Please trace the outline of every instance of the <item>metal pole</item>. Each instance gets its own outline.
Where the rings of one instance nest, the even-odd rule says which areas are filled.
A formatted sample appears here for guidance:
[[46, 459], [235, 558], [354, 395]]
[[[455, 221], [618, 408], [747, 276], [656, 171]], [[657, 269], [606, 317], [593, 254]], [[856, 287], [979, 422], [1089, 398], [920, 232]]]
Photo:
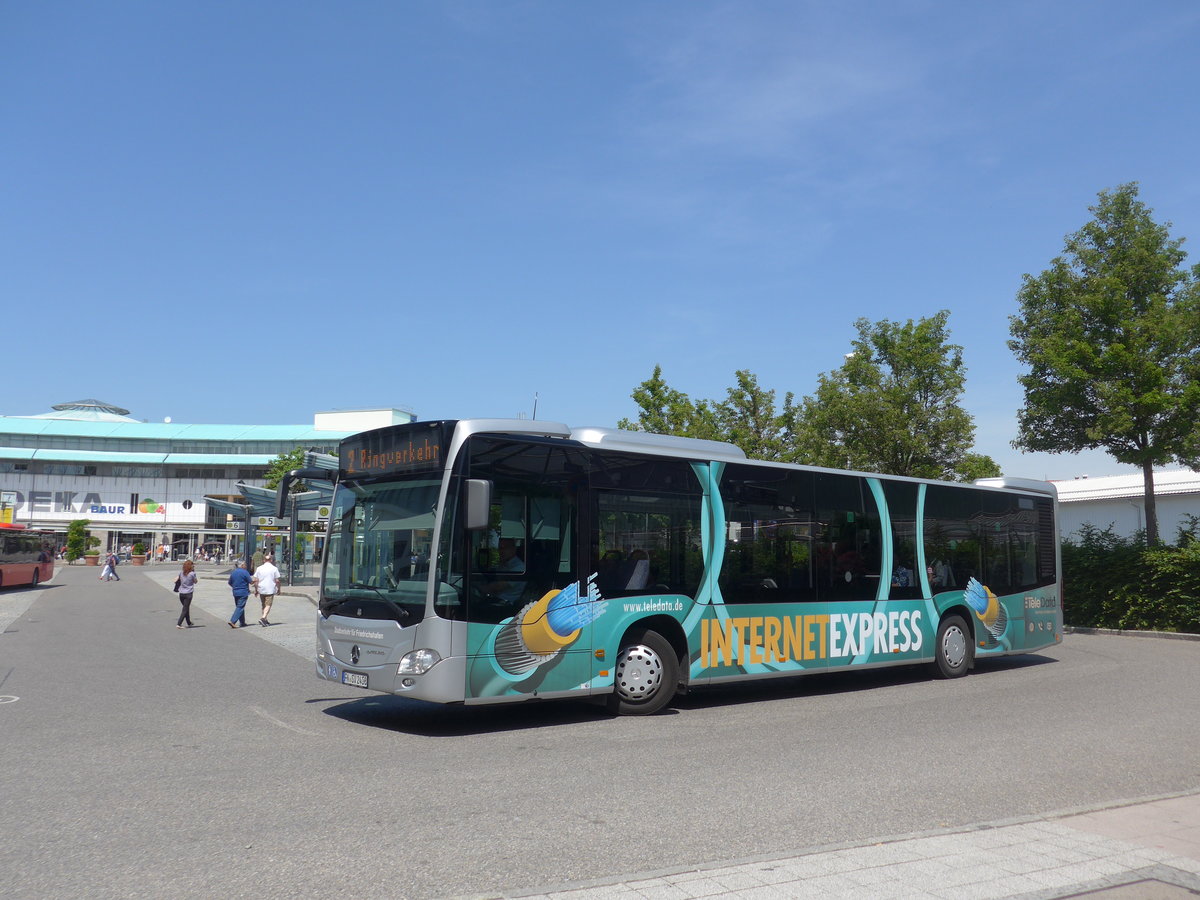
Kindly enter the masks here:
[[296, 529], [297, 503], [294, 496], [289, 498], [291, 501], [291, 512], [289, 524], [289, 550], [288, 573], [288, 586], [294, 585], [294, 574], [296, 563]]
[[246, 565], [248, 572], [252, 564], [253, 547], [255, 530], [252, 518], [251, 507], [247, 504], [245, 508], [244, 544], [243, 551], [243, 555]]

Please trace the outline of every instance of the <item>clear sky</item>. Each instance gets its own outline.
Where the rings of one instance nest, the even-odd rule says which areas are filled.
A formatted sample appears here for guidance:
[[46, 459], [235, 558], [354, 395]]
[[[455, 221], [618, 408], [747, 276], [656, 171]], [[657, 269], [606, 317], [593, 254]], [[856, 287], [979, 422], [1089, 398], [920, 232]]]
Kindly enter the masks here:
[[1007, 474], [1057, 478], [1127, 472], [1104, 455], [1022, 456], [1009, 449], [1022, 396], [1006, 338], [1022, 274], [1044, 270], [1103, 190], [1138, 180], [1142, 198], [1200, 260], [1199, 6], [1189, 0], [1017, 2], [504, 2], [0, 1], [0, 267], [7, 379], [0, 414], [38, 414], [63, 401], [99, 397], [151, 422], [306, 423], [317, 410], [403, 405], [424, 418], [532, 415], [576, 424], [609, 425], [637, 413], [629, 393], [661, 363], [667, 383], [695, 398], [723, 398], [738, 368], [755, 372], [762, 387], [803, 396], [844, 359], [858, 317], [903, 321], [950, 309], [952, 340], [964, 346], [978, 451], [996, 457]]

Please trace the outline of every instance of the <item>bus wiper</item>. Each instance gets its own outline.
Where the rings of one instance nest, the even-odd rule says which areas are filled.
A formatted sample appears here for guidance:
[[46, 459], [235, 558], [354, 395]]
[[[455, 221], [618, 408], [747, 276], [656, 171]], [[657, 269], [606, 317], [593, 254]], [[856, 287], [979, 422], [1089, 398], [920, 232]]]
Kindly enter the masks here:
[[379, 587], [363, 583], [351, 582], [349, 586], [352, 589], [363, 589], [372, 591], [382, 600], [387, 604], [400, 616], [405, 619], [411, 617], [411, 613], [398, 604], [385, 594]]

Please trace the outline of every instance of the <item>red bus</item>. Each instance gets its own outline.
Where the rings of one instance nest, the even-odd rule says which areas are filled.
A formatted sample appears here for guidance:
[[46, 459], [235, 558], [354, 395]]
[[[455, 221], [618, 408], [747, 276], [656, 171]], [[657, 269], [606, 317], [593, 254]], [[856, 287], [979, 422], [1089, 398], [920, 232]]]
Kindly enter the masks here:
[[54, 569], [54, 555], [55, 537], [53, 533], [33, 530], [24, 525], [0, 523], [0, 587], [27, 584], [35, 586], [53, 576]]

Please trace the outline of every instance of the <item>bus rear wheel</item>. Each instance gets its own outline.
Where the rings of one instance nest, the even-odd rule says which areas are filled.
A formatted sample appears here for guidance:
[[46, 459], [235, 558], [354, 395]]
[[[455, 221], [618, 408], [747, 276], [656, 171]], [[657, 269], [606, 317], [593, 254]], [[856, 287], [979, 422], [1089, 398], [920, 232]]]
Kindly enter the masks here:
[[667, 705], [673, 697], [677, 686], [679, 664], [674, 648], [663, 636], [651, 630], [630, 633], [622, 644], [614, 671], [614, 692], [609, 702], [609, 710], [618, 715], [650, 715], [659, 711]]
[[31, 587], [36, 588], [39, 583], [39, 573], [37, 569], [35, 569], [32, 574], [31, 581]]
[[935, 671], [941, 678], [954, 678], [966, 675], [972, 662], [974, 645], [972, 635], [966, 623], [959, 615], [946, 616], [940, 623], [935, 642]]

